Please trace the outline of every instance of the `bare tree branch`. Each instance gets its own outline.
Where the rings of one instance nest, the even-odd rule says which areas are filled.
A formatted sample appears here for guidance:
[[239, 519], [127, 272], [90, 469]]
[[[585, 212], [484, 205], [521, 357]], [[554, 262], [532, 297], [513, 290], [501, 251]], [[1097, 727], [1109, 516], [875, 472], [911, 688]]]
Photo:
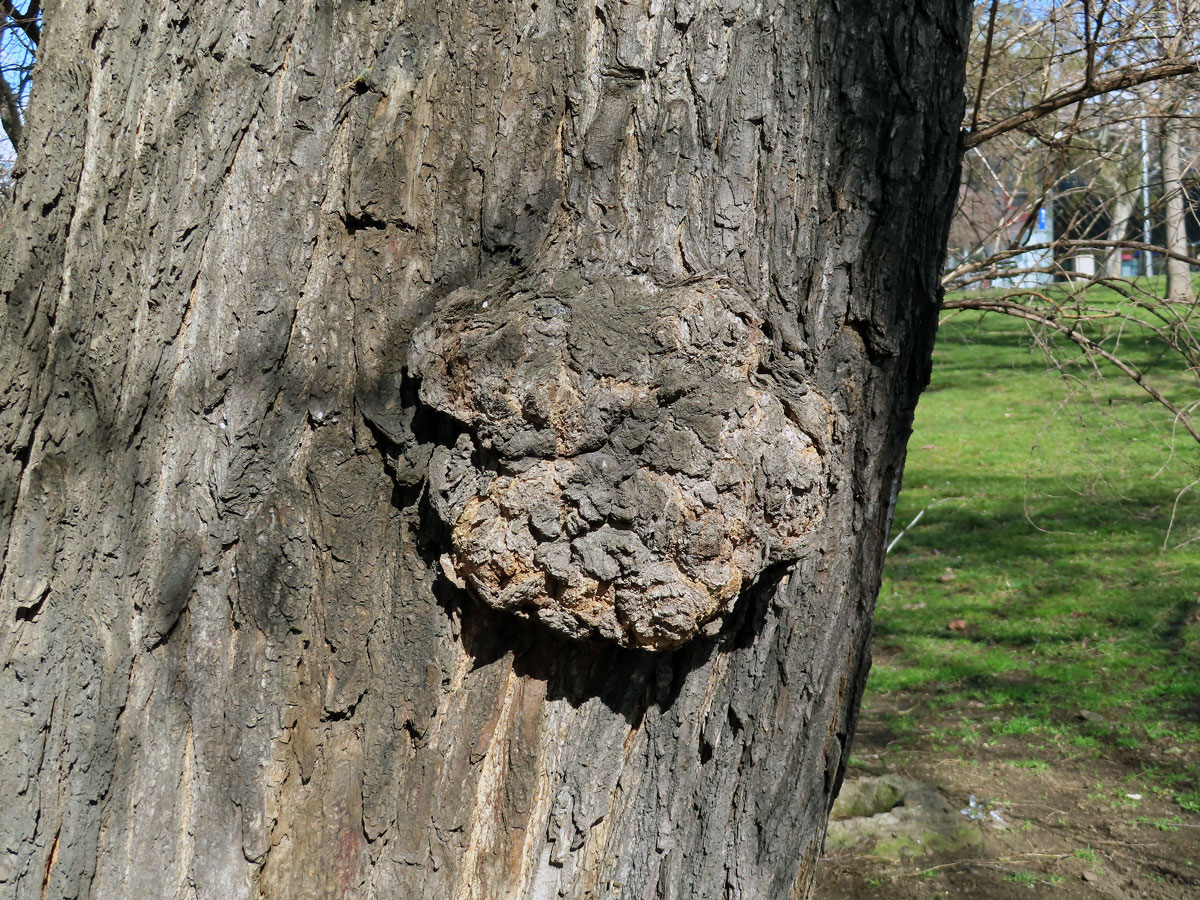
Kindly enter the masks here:
[[[1058, 239], [1054, 241], [1012, 247], [992, 253], [985, 259], [974, 262], [965, 263], [946, 273], [943, 279], [943, 284], [949, 284], [965, 275], [986, 270], [1007, 259], [1029, 252], [1058, 248], [1067, 249], [1131, 249], [1156, 253], [1165, 257], [1174, 258], [1193, 266], [1200, 267], [1200, 258], [1193, 257], [1173, 251], [1161, 246], [1133, 240], [1106, 240]], [[1057, 269], [1037, 269], [1027, 271], [1057, 271]]]
[[996, 18], [1000, 0], [992, 0], [989, 18], [987, 34], [982, 63], [974, 105], [970, 130], [975, 131], [977, 127], [989, 65], [991, 60]]
[[23, 127], [21, 113], [17, 100], [4, 77], [0, 77], [0, 122], [15, 152], [20, 150]]
[[963, 137], [963, 146], [968, 149], [975, 147], [997, 136], [1017, 129], [1057, 110], [1092, 97], [1130, 88], [1148, 82], [1200, 72], [1200, 62], [1190, 60], [1166, 62], [1147, 67], [1131, 67], [1118, 70], [1106, 76], [1096, 78], [1090, 85], [1085, 81], [1077, 86], [1057, 92], [1021, 112], [1007, 117], [978, 130], [966, 131]]
[[40, 0], [32, 0], [26, 12], [22, 12], [16, 8], [12, 0], [0, 0], [0, 13], [8, 17], [19, 27], [36, 48], [40, 42], [40, 27], [38, 23], [38, 14], [40, 10]]

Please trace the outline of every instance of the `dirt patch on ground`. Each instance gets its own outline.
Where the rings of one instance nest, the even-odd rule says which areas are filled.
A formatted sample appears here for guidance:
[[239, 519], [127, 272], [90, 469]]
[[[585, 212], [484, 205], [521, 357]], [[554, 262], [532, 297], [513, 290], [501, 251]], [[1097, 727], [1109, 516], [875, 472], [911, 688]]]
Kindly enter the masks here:
[[[818, 873], [816, 900], [856, 900], [877, 897], [899, 900], [942, 897], [1017, 900], [1033, 898], [1126, 898], [1130, 900], [1192, 900], [1200, 896], [1200, 816], [1181, 808], [1163, 782], [1173, 771], [1190, 770], [1200, 755], [1200, 748], [1163, 741], [1116, 753], [1086, 753], [1071, 745], [1056, 746], [1021, 736], [957, 744], [952, 739], [915, 733], [900, 741], [886, 724], [896, 715], [881, 697], [868, 700], [855, 743], [849, 779], [888, 774], [915, 779], [936, 789], [980, 837], [976, 844], [947, 851], [913, 849], [899, 841], [880, 841], [876, 846], [828, 847]], [[916, 708], [907, 712], [926, 722], [946, 714], [927, 718]]]

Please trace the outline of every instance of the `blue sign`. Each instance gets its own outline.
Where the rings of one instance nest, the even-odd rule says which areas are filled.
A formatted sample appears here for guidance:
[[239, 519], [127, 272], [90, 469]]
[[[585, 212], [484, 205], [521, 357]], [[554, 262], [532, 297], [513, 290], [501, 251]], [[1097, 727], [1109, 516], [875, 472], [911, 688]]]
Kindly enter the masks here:
[[1045, 208], [1038, 209], [1037, 220], [1037, 229], [1044, 232], [1047, 228], [1047, 214]]

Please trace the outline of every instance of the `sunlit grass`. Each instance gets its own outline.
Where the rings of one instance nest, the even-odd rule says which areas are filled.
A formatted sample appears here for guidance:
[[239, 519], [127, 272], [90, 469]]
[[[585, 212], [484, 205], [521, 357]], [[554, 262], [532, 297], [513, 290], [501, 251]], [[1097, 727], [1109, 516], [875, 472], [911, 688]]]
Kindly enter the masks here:
[[[1029, 330], [1018, 320], [970, 312], [944, 322], [935, 353], [933, 381], [919, 406], [893, 532], [898, 535], [922, 509], [924, 516], [902, 537], [888, 559], [877, 611], [875, 659], [867, 694], [914, 694], [958, 721], [961, 703], [983, 704], [976, 719], [991, 722], [993, 734], [1019, 736], [1047, 731], [1080, 749], [1136, 750], [1144, 740], [1185, 745], [1189, 759], [1200, 754], [1200, 489], [1200, 447], [1134, 385], [1113, 371], [1102, 378], [1059, 341], [1055, 369], [1031, 343]], [[1153, 374], [1179, 405], [1200, 397], [1197, 378], [1130, 328], [1121, 336], [1121, 352]], [[1179, 791], [1186, 806], [1196, 798]]]

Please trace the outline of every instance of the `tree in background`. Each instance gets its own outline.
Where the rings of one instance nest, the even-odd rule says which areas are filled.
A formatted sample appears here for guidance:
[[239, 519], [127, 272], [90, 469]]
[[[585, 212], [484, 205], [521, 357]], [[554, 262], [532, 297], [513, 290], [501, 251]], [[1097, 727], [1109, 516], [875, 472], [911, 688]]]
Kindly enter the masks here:
[[[1187, 175], [1200, 156], [1181, 136], [1191, 134], [1199, 103], [1195, 43], [1197, 4], [1142, 2], [994, 3], [978, 6], [967, 81], [971, 105], [967, 118], [964, 186], [951, 238], [950, 262], [942, 283], [953, 293], [944, 308], [1000, 313], [1024, 319], [1046, 347], [1055, 335], [1079, 348], [1090, 366], [1113, 365], [1171, 412], [1175, 422], [1200, 440], [1200, 431], [1189, 417], [1196, 404], [1192, 397], [1174, 398], [1121, 354], [1118, 346], [1128, 324], [1147, 331], [1184, 367], [1200, 373], [1189, 266], [1200, 265], [1186, 243]], [[1133, 253], [1152, 269], [1155, 258], [1167, 261], [1168, 284], [1130, 278], [1121, 265], [1122, 256]], [[1125, 301], [1098, 300], [1094, 287], [1109, 288]], [[1151, 165], [1151, 150], [1159, 135], [1161, 166]]]
[[26, 0], [24, 11], [12, 0], [0, 0], [0, 124], [13, 150], [13, 158], [20, 148], [23, 129], [24, 109], [28, 99], [36, 53], [41, 37], [41, 0]]
[[[1190, 254], [1186, 224], [1188, 201], [1184, 179], [1183, 121], [1186, 116], [1200, 113], [1197, 97], [1197, 85], [1194, 79], [1190, 83], [1185, 81], [1171, 81], [1164, 84], [1160, 95], [1162, 174], [1165, 211], [1167, 298], [1174, 303], [1187, 304], [1195, 301], [1196, 295], [1186, 257]], [[1173, 0], [1160, 5], [1156, 22], [1161, 55], [1170, 59], [1194, 59], [1197, 53], [1197, 41], [1200, 37], [1200, 0]], [[1195, 167], [1199, 154], [1194, 151], [1190, 164]]]

